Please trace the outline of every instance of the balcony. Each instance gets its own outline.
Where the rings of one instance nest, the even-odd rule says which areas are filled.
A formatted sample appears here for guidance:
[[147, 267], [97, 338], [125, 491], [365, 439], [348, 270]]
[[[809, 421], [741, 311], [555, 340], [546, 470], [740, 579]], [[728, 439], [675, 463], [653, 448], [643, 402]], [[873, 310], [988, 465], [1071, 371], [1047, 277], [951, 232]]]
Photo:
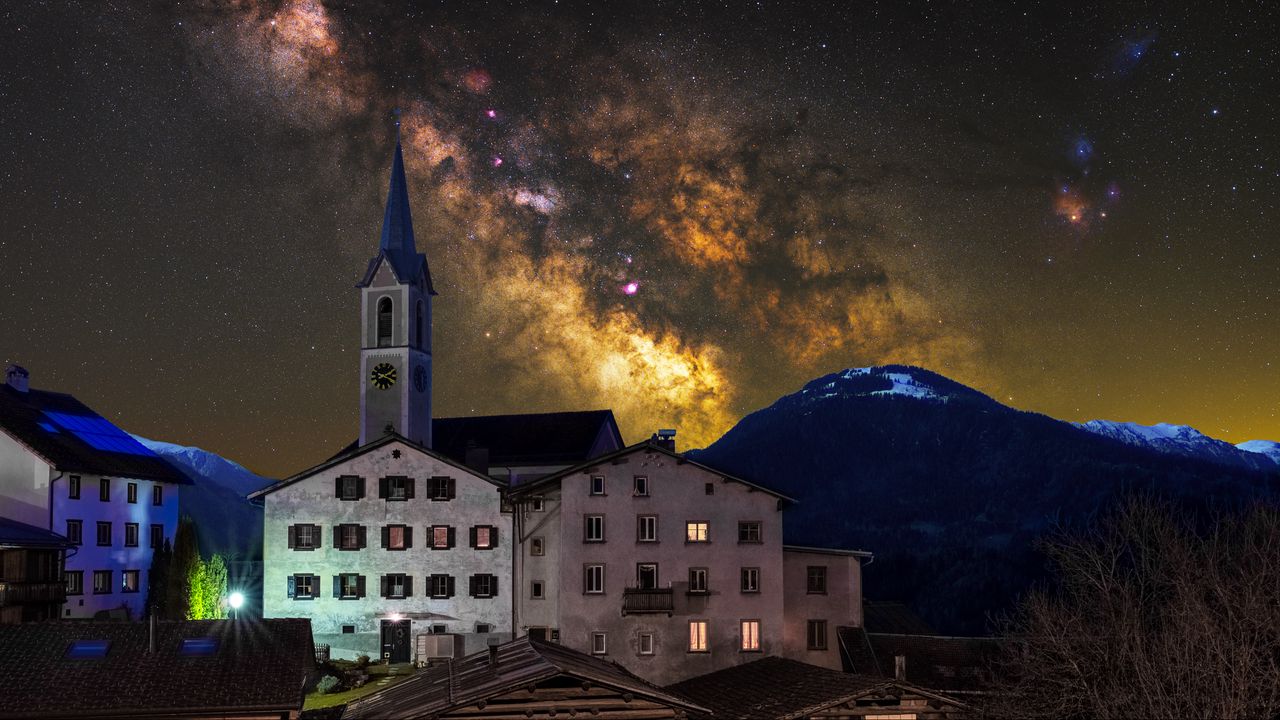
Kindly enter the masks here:
[[670, 616], [673, 612], [673, 590], [669, 588], [624, 588], [622, 615], [638, 614], [666, 614]]
[[66, 589], [64, 582], [44, 582], [18, 583], [0, 582], [0, 607], [31, 603], [65, 603]]

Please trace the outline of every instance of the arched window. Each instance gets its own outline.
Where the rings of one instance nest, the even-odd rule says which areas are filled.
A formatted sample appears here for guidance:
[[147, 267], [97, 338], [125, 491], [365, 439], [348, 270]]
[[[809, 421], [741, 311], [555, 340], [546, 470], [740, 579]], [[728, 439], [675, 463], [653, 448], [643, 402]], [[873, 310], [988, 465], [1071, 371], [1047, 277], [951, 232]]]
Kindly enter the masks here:
[[380, 347], [392, 346], [392, 303], [391, 298], [385, 297], [379, 300], [377, 310], [377, 346]]
[[423, 303], [421, 300], [417, 303], [415, 333], [415, 337], [418, 349], [425, 348], [425, 338], [423, 334], [424, 330], [424, 310]]

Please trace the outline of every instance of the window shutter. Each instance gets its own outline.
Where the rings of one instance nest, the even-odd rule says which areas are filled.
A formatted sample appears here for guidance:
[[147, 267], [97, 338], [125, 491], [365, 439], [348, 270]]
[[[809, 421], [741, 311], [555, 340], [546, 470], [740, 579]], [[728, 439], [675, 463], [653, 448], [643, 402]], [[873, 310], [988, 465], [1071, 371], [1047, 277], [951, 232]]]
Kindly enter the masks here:
[[390, 527], [385, 525], [381, 527], [381, 547], [385, 549], [389, 547], [390, 541]]
[[447, 496], [450, 500], [456, 498], [456, 478], [446, 478]]
[[477, 576], [473, 575], [469, 577], [469, 594], [472, 598], [477, 596]]
[[365, 478], [361, 476], [357, 480], [357, 499], [363, 499], [366, 493], [365, 484]]
[[379, 498], [384, 499], [388, 497], [388, 488], [389, 482], [387, 477], [379, 477]]
[[469, 528], [469, 542], [471, 548], [476, 548], [478, 544], [478, 526], [473, 526]]
[[335, 480], [335, 497], [341, 499], [342, 495], [343, 477], [339, 475]]
[[454, 526], [449, 526], [447, 530], [447, 534], [448, 538], [447, 547], [450, 548], [454, 548], [456, 545], [456, 534]]
[[[292, 549], [296, 547], [297, 542], [296, 535], [296, 526], [291, 524], [288, 528], [288, 547]], [[290, 597], [293, 597], [292, 585], [291, 584]]]
[[341, 576], [336, 574], [333, 578], [332, 589], [334, 598], [341, 598]]
[[590, 587], [590, 567], [584, 567], [583, 582], [583, 593], [585, 594], [589, 591]]
[[362, 549], [367, 546], [367, 535], [366, 526], [361, 525], [357, 526], [358, 542], [358, 547]]
[[413, 526], [406, 526], [404, 529], [404, 543], [406, 549], [412, 548], [413, 544]]
[[490, 597], [497, 597], [499, 593], [498, 588], [498, 576], [494, 575], [489, 575], [490, 591]]
[[380, 577], [380, 591], [381, 597], [386, 598], [388, 597], [388, 578], [385, 574]]
[[296, 588], [296, 577], [290, 574], [287, 578], [287, 597], [291, 599], [295, 598]]
[[341, 548], [341, 525], [333, 525], [333, 546], [336, 550]]
[[406, 575], [404, 579], [405, 595], [406, 598], [413, 596], [413, 575]]
[[366, 580], [364, 575], [357, 575], [357, 596], [360, 598], [364, 598], [366, 594]]
[[455, 596], [456, 589], [455, 584], [455, 578], [451, 575], [446, 576], [446, 597], [451, 598]]
[[410, 477], [405, 479], [406, 493], [406, 498], [411, 499], [415, 497], [415, 488], [416, 482], [415, 478]]
[[316, 575], [311, 575], [311, 581], [312, 593], [311, 597], [316, 598], [321, 596], [319, 584], [321, 580], [321, 577]]
[[489, 526], [490, 534], [490, 547], [494, 548], [498, 547], [498, 526]]
[[317, 548], [322, 547], [322, 543], [321, 526], [317, 525], [312, 525], [313, 548]]

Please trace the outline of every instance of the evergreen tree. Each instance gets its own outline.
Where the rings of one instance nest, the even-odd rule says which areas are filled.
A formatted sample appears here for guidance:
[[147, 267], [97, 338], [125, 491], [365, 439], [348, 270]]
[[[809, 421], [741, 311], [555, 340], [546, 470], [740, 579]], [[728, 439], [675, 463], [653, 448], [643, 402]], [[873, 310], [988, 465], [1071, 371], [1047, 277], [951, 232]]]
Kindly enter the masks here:
[[224, 601], [227, 594], [228, 574], [226, 563], [220, 555], [215, 554], [204, 564], [203, 581], [204, 585], [203, 600], [205, 608], [204, 619], [222, 619], [227, 617], [227, 610]]
[[154, 551], [150, 569], [147, 576], [147, 596], [145, 610], [147, 617], [153, 614], [162, 619], [167, 618], [170, 568], [172, 562], [173, 550], [167, 537], [161, 547]]
[[173, 551], [168, 574], [167, 612], [166, 616], [173, 619], [187, 619], [191, 610], [191, 579], [201, 564], [196, 535], [194, 521], [188, 516], [183, 516], [179, 521], [174, 540]]

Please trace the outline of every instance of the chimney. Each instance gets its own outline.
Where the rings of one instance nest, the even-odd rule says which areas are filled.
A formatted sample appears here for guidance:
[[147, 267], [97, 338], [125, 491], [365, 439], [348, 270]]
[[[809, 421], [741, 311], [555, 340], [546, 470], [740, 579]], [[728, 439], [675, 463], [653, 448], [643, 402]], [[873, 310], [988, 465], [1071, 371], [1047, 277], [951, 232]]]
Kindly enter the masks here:
[[676, 434], [676, 429], [659, 429], [656, 434], [651, 437], [651, 442], [669, 451], [674, 453], [676, 450], [675, 438]]
[[906, 655], [894, 655], [894, 675], [896, 680], [901, 681], [906, 681]]
[[29, 389], [29, 372], [24, 368], [15, 364], [11, 364], [6, 371], [6, 384], [15, 390], [22, 393], [27, 393]]
[[474, 470], [480, 474], [487, 475], [489, 471], [489, 464], [490, 460], [488, 448], [478, 446], [474, 440], [469, 440], [466, 447], [465, 452], [464, 465], [469, 468]]
[[498, 654], [499, 640], [495, 637], [488, 638], [489, 666], [491, 669], [498, 667]]

